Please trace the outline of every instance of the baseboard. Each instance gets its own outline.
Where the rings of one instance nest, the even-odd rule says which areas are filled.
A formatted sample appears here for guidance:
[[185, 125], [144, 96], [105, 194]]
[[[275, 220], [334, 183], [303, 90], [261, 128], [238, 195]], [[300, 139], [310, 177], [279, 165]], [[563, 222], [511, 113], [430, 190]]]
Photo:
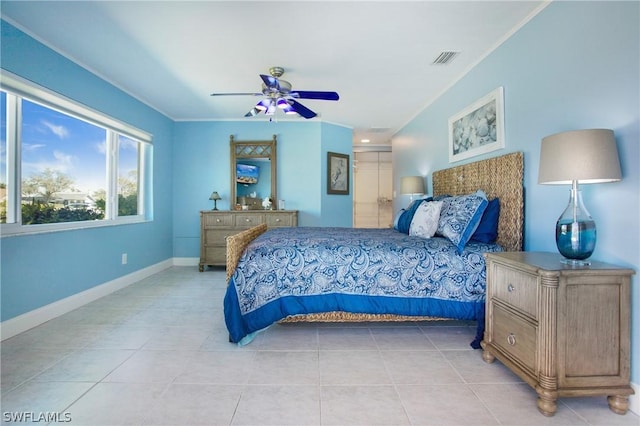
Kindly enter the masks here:
[[14, 336], [96, 300], [168, 268], [174, 265], [173, 259], [169, 259], [153, 265], [139, 270], [111, 281], [102, 284], [52, 303], [28, 312], [0, 323], [0, 339], [4, 340]]
[[630, 395], [629, 398], [629, 410], [633, 412], [635, 414], [640, 416], [640, 385], [632, 382], [631, 385], [635, 393], [634, 395]]
[[173, 265], [176, 266], [198, 266], [199, 264], [199, 258], [193, 258], [182, 257], [178, 258], [173, 258]]

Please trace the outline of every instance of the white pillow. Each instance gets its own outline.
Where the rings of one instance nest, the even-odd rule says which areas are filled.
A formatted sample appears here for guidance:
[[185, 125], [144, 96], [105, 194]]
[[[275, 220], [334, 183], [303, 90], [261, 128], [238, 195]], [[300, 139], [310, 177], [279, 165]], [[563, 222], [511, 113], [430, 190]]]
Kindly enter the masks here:
[[437, 230], [441, 211], [443, 205], [443, 201], [423, 201], [416, 211], [410, 224], [409, 235], [425, 238], [431, 238]]

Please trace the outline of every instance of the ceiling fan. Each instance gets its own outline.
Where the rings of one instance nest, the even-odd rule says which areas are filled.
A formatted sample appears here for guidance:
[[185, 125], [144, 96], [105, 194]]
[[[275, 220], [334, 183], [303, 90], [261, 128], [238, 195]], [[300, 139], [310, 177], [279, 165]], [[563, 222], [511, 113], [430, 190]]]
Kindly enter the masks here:
[[280, 79], [284, 72], [284, 68], [280, 67], [271, 67], [269, 70], [270, 75], [259, 74], [262, 80], [262, 93], [212, 93], [211, 96], [264, 96], [265, 98], [256, 104], [244, 117], [251, 117], [263, 112], [267, 115], [274, 115], [279, 108], [286, 114], [298, 114], [306, 119], [314, 118], [317, 114], [297, 101], [296, 99], [330, 100], [335, 101], [339, 100], [339, 95], [335, 92], [313, 91], [292, 91], [292, 86], [288, 81]]

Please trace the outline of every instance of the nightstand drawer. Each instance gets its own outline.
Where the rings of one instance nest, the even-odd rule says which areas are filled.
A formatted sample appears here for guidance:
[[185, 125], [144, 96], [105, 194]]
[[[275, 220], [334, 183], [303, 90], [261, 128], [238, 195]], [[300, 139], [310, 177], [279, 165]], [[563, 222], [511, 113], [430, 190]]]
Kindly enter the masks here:
[[538, 318], [537, 307], [538, 277], [528, 273], [499, 264], [494, 263], [492, 272], [493, 276], [493, 283], [489, 297], [495, 297], [531, 316], [536, 319]]
[[535, 357], [537, 344], [536, 339], [536, 326], [533, 324], [511, 313], [504, 309], [498, 304], [493, 304], [493, 334], [492, 341], [504, 351], [524, 365], [531, 371], [535, 371]]

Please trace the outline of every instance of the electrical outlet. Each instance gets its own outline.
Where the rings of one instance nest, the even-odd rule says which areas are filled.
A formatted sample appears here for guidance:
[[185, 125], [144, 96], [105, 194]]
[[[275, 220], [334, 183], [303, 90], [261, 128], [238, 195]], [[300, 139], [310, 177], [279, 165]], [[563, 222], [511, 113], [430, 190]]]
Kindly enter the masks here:
[[128, 258], [127, 253], [123, 253], [122, 256], [122, 263], [123, 265], [127, 264], [128, 260]]

